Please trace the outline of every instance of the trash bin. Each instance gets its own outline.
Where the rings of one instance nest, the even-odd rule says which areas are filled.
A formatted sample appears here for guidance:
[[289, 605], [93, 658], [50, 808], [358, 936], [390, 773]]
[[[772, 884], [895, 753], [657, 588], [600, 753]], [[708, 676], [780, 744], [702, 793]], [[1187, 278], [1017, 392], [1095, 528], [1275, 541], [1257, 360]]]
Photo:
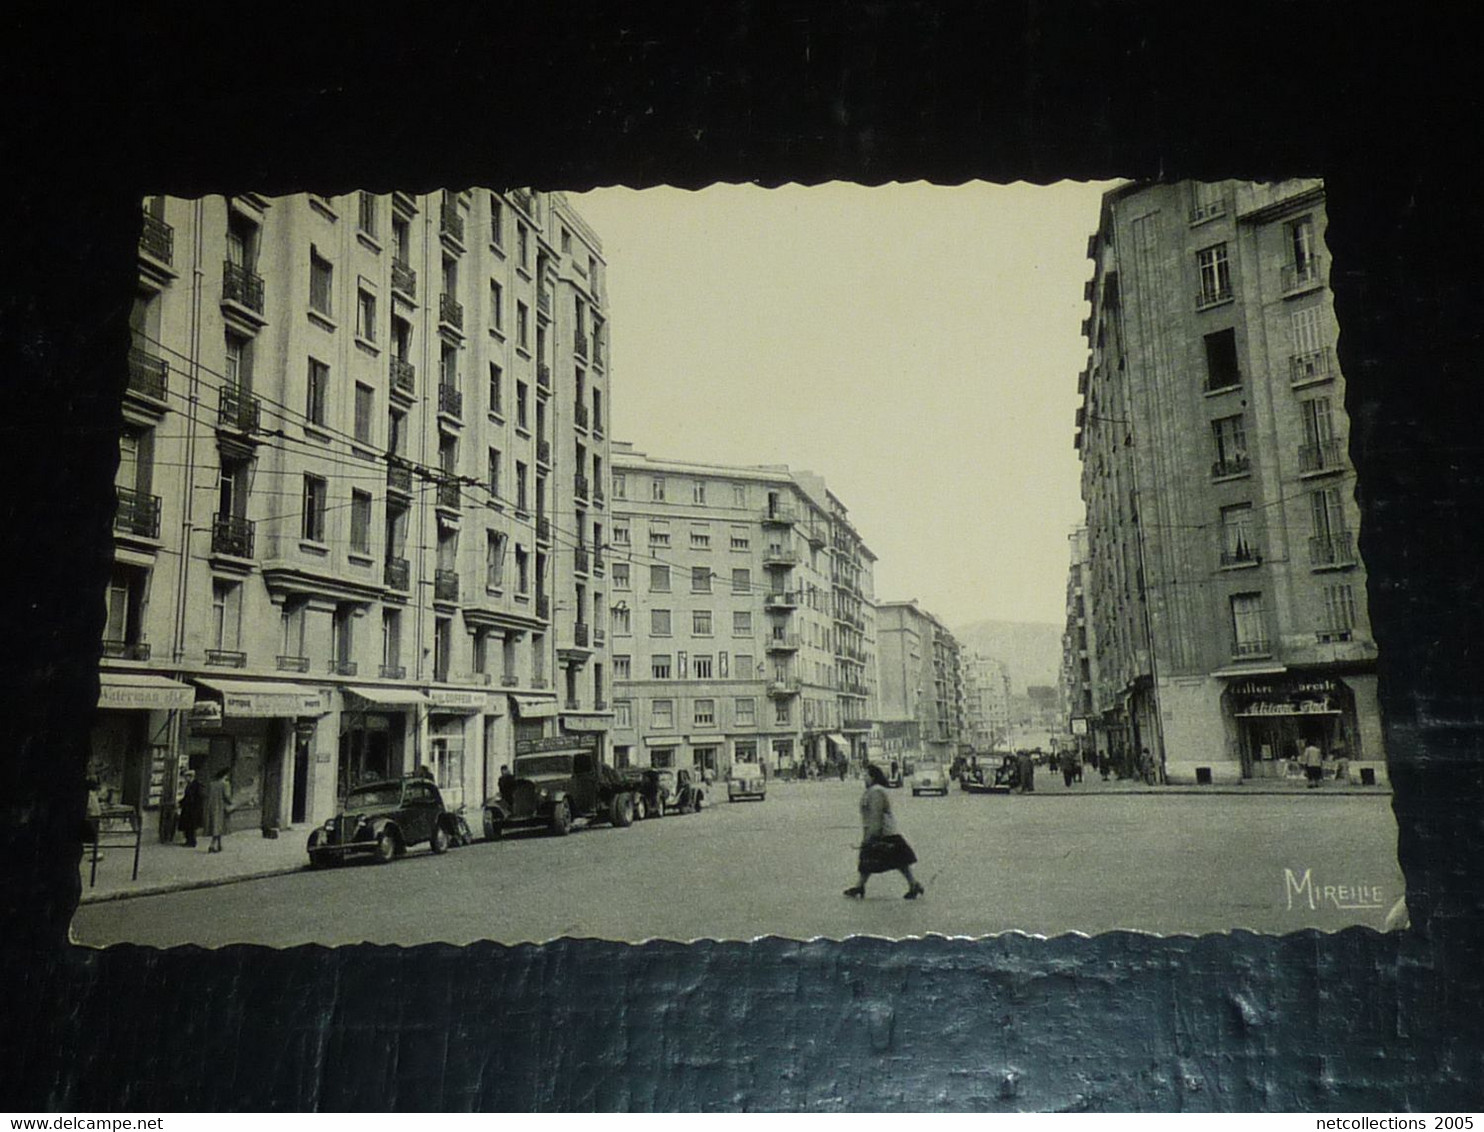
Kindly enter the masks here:
[[1362, 767], [1360, 770], [1360, 781], [1362, 785], [1368, 786], [1372, 786], [1376, 785], [1376, 776], [1375, 769], [1371, 767]]
[[1207, 786], [1212, 785], [1212, 771], [1210, 767], [1197, 767], [1195, 771], [1197, 785], [1203, 785]]

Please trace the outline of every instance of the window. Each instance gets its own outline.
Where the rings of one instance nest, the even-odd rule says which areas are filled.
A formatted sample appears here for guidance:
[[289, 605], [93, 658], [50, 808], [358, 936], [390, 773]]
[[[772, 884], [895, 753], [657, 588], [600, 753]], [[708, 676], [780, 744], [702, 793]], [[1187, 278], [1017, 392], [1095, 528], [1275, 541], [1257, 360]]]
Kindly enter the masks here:
[[503, 287], [497, 280], [490, 280], [490, 323], [493, 329], [503, 333], [504, 329], [503, 310], [504, 306]]
[[1230, 299], [1232, 295], [1226, 244], [1221, 243], [1197, 252], [1197, 262], [1199, 281], [1197, 306], [1207, 306]]
[[392, 222], [393, 246], [393, 256], [395, 263], [405, 267], [408, 263], [410, 258], [410, 225], [406, 220], [399, 216], [394, 215]]
[[518, 263], [523, 268], [529, 268], [529, 229], [523, 224], [517, 224]]
[[1240, 385], [1241, 379], [1239, 368], [1234, 329], [1226, 329], [1204, 337], [1207, 371], [1206, 390], [1213, 391], [1232, 388]]
[[1304, 436], [1304, 445], [1300, 453], [1300, 473], [1307, 473], [1338, 467], [1340, 463], [1339, 445], [1335, 437], [1331, 398], [1321, 397], [1302, 401], [1300, 405], [1302, 416]]
[[653, 501], [665, 502], [665, 481], [664, 477], [653, 477], [651, 484], [651, 497]]
[[715, 701], [711, 699], [699, 699], [694, 702], [693, 713], [693, 722], [695, 726], [715, 726]]
[[754, 669], [753, 662], [750, 654], [736, 654], [734, 658], [734, 671], [737, 679], [751, 679], [757, 674]]
[[378, 225], [378, 200], [375, 194], [362, 190], [359, 194], [358, 219], [358, 227], [360, 231], [374, 239], [377, 235]]
[[489, 365], [489, 381], [488, 386], [489, 406], [488, 411], [497, 416], [503, 415], [503, 373], [502, 368], [492, 361]]
[[501, 475], [502, 455], [498, 449], [490, 448], [488, 452], [488, 473], [487, 486], [490, 496], [497, 501], [501, 500], [502, 477]]
[[698, 679], [711, 679], [714, 673], [712, 656], [706, 655], [697, 655], [692, 658], [694, 676]]
[[613, 680], [631, 680], [631, 659], [630, 655], [615, 654], [612, 658]]
[[1319, 311], [1319, 306], [1308, 306], [1293, 311], [1291, 317], [1292, 354], [1291, 359], [1291, 381], [1298, 382], [1326, 376], [1329, 372], [1327, 352], [1321, 342]]
[[328, 318], [332, 315], [331, 303], [333, 268], [329, 261], [320, 256], [315, 249], [311, 246], [310, 259], [310, 309]]
[[250, 349], [248, 340], [227, 332], [225, 339], [226, 357], [224, 375], [224, 381], [227, 386], [237, 390], [251, 385]]
[[692, 632], [694, 636], [711, 636], [713, 632], [713, 625], [712, 610], [694, 610], [693, 615], [693, 628]]
[[624, 562], [614, 562], [611, 566], [611, 574], [614, 590], [625, 591], [631, 590], [630, 564]]
[[1324, 621], [1318, 632], [1318, 637], [1321, 642], [1347, 641], [1351, 639], [1356, 622], [1356, 610], [1352, 586], [1348, 584], [1334, 584], [1323, 587], [1325, 608]]
[[739, 508], [746, 508], [747, 504], [747, 490], [745, 485], [736, 483], [733, 487], [733, 506]]
[[730, 549], [734, 551], [746, 551], [750, 549], [750, 534], [748, 528], [739, 526], [732, 526], [730, 536]]
[[682, 680], [687, 678], [689, 674], [689, 669], [687, 661], [687, 653], [684, 651], [678, 651], [676, 655], [675, 673], [677, 678]]
[[1311, 564], [1315, 566], [1348, 565], [1354, 561], [1352, 536], [1347, 528], [1339, 488], [1327, 488], [1310, 493], [1311, 509]]
[[1249, 502], [1221, 509], [1222, 539], [1220, 565], [1225, 566], [1236, 566], [1260, 562], [1253, 524], [1253, 508]]
[[529, 311], [527, 305], [523, 302], [517, 302], [517, 345], [522, 349], [529, 349], [528, 331], [529, 325]]
[[358, 337], [368, 342], [375, 342], [377, 337], [376, 324], [376, 299], [372, 293], [364, 289], [358, 289], [357, 298], [357, 320], [356, 333]]
[[651, 678], [658, 680], [671, 678], [671, 657], [667, 654], [654, 654], [651, 659]]
[[213, 594], [212, 633], [213, 647], [218, 650], [237, 651], [239, 647], [241, 611], [241, 583], [214, 580], [212, 590]]
[[657, 747], [650, 750], [650, 766], [655, 769], [674, 769], [675, 751], [673, 747]]
[[728, 660], [729, 654], [724, 651], [718, 653], [717, 666], [717, 674], [720, 678], [725, 679], [729, 678], [729, 667]]
[[778, 700], [775, 705], [775, 724], [780, 725], [788, 725], [791, 721], [791, 707], [789, 701], [785, 700]]
[[517, 594], [528, 595], [530, 586], [529, 553], [524, 547], [517, 545], [515, 549], [516, 583]]
[[1249, 471], [1249, 462], [1246, 445], [1244, 421], [1240, 414], [1213, 421], [1211, 426], [1215, 453], [1212, 474], [1217, 477], [1241, 474]]
[[354, 655], [354, 620], [355, 606], [348, 603], [339, 603], [335, 608], [332, 615], [332, 658], [338, 670], [349, 668], [347, 674], [353, 674], [354, 669], [349, 667]]
[[435, 681], [443, 682], [448, 680], [452, 658], [452, 619], [438, 616], [435, 620], [435, 636], [433, 664]]
[[691, 593], [712, 593], [712, 570], [706, 566], [693, 566], [691, 572]]
[[503, 246], [504, 211], [502, 202], [492, 192], [489, 199], [490, 211], [490, 233], [491, 243], [498, 248]]
[[306, 616], [306, 602], [301, 599], [290, 599], [284, 603], [281, 615], [281, 655], [287, 658], [303, 658]]
[[326, 420], [326, 404], [329, 381], [329, 366], [311, 357], [308, 361], [307, 392], [305, 416], [308, 423], [324, 427]]
[[614, 726], [618, 729], [627, 729], [632, 727], [632, 706], [630, 701], [624, 700], [614, 700]]
[[372, 497], [369, 493], [353, 489], [351, 505], [351, 552], [369, 556], [371, 549], [370, 538], [372, 511]]
[[516, 461], [516, 487], [515, 506], [518, 511], [525, 512], [528, 507], [528, 467], [523, 461]]
[[612, 477], [612, 492], [615, 499], [627, 499], [626, 484], [626, 474], [615, 472]]
[[1289, 291], [1316, 285], [1319, 280], [1319, 261], [1316, 251], [1314, 223], [1310, 215], [1289, 222], [1285, 227], [1287, 261], [1283, 274], [1283, 290]]
[[612, 630], [615, 635], [627, 636], [631, 634], [631, 612], [627, 605], [611, 609], [611, 620]]
[[369, 447], [373, 442], [373, 422], [375, 411], [375, 393], [371, 386], [357, 383], [354, 396], [355, 402], [354, 436], [357, 441]]
[[1261, 594], [1257, 593], [1234, 594], [1230, 600], [1233, 634], [1233, 654], [1237, 657], [1266, 655], [1270, 648], [1266, 635]]
[[651, 613], [651, 635], [658, 636], [669, 636], [671, 632], [671, 611], [666, 609], [653, 609]]
[[400, 643], [401, 611], [394, 609], [384, 609], [382, 624], [381, 665], [387, 670], [386, 675], [400, 667], [401, 647]]
[[706, 501], [706, 485], [705, 481], [697, 480], [692, 483], [693, 498], [693, 502], [697, 504], [704, 504]]
[[733, 611], [733, 636], [750, 637], [753, 631], [751, 611]]
[[671, 588], [670, 579], [670, 568], [665, 565], [651, 565], [650, 570], [650, 592], [670, 592]]
[[[756, 700], [751, 697], [739, 697], [734, 700], [734, 708], [735, 722], [739, 725], [753, 726], [756, 722]], [[740, 744], [739, 746], [739, 758], [740, 756]]]
[[529, 398], [528, 394], [529, 384], [524, 381], [516, 381], [516, 426], [523, 430], [529, 428], [528, 413]]
[[1219, 183], [1192, 182], [1192, 204], [1190, 219], [1192, 224], [1211, 219], [1224, 214], [1226, 209], [1223, 193], [1223, 185]]
[[508, 539], [504, 533], [488, 529], [486, 544], [486, 588], [498, 589], [504, 585], [504, 564]]
[[563, 255], [570, 254], [571, 248], [571, 232], [565, 227], [560, 228], [560, 250]]
[[692, 549], [701, 550], [711, 550], [711, 538], [709, 525], [693, 525], [690, 530], [690, 545]]
[[732, 573], [731, 590], [732, 594], [747, 594], [751, 592], [751, 579], [750, 570], [746, 568], [733, 568]]
[[303, 539], [315, 542], [324, 542], [327, 495], [327, 481], [321, 477], [305, 474], [303, 485], [302, 525], [301, 532]]
[[668, 547], [670, 543], [670, 535], [668, 523], [660, 520], [650, 521], [648, 532], [648, 539], [650, 547]]
[[614, 546], [627, 546], [631, 545], [630, 538], [630, 529], [627, 522], [615, 522], [612, 534]]

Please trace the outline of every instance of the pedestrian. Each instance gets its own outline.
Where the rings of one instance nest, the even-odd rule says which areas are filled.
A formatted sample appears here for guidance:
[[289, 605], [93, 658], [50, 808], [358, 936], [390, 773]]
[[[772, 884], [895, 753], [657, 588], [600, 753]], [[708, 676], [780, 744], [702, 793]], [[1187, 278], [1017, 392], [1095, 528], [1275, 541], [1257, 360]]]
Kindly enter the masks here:
[[839, 781], [843, 783], [845, 781], [849, 767], [849, 761], [843, 757], [838, 760], [837, 766]]
[[1140, 761], [1140, 775], [1145, 784], [1153, 785], [1155, 781], [1154, 763], [1152, 755], [1148, 747], [1144, 747], [1141, 752]]
[[226, 831], [227, 817], [232, 807], [232, 799], [228, 767], [222, 767], [216, 773], [206, 793], [204, 831], [211, 841], [207, 852], [222, 852], [222, 837]]
[[892, 810], [885, 773], [875, 763], [866, 765], [867, 785], [859, 803], [863, 830], [863, 837], [858, 856], [858, 884], [843, 891], [846, 897], [863, 899], [868, 876], [879, 872], [899, 871], [909, 884], [904, 899], [916, 899], [924, 893], [924, 886], [915, 879], [910, 867], [918, 860], [910, 846], [898, 831]]
[[1077, 775], [1077, 761], [1075, 753], [1070, 750], [1062, 750], [1058, 757], [1065, 787], [1069, 789]]
[[1111, 767], [1111, 758], [1105, 750], [1098, 755], [1098, 768], [1101, 778], [1105, 782], [1109, 780]]
[[1307, 779], [1306, 788], [1316, 788], [1320, 786], [1322, 775], [1322, 767], [1323, 755], [1321, 749], [1311, 740], [1304, 749], [1301, 758], [1301, 762]]
[[185, 847], [197, 847], [197, 830], [202, 826], [204, 803], [204, 795], [203, 790], [194, 770], [186, 769], [184, 773], [184, 786], [180, 802], [178, 827], [184, 838]]
[[1031, 753], [1024, 749], [1016, 751], [1017, 781], [1017, 792], [1022, 794], [1034, 791], [1033, 779], [1034, 765]]

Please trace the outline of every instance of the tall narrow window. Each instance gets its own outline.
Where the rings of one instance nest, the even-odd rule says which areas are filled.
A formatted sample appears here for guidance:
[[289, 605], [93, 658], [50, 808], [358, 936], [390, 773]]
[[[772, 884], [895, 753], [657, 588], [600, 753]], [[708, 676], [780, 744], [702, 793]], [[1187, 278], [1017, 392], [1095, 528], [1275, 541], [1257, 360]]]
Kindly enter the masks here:
[[378, 198], [372, 193], [362, 190], [359, 194], [358, 221], [358, 227], [361, 232], [375, 239], [378, 231]]
[[1261, 593], [1234, 594], [1230, 600], [1233, 635], [1233, 655], [1237, 657], [1266, 655], [1270, 650], [1270, 643], [1267, 637]]
[[1341, 464], [1339, 443], [1334, 435], [1334, 423], [1331, 400], [1327, 396], [1301, 401], [1301, 407], [1305, 443], [1300, 452], [1300, 471], [1306, 473], [1338, 468]]
[[1243, 417], [1239, 414], [1213, 421], [1211, 426], [1215, 455], [1212, 472], [1213, 476], [1219, 477], [1241, 474], [1250, 470]]
[[1324, 620], [1318, 632], [1318, 637], [1321, 642], [1349, 641], [1352, 637], [1356, 622], [1356, 608], [1352, 585], [1343, 583], [1324, 586], [1323, 590], [1325, 607]]
[[1349, 565], [1354, 562], [1354, 542], [1345, 520], [1340, 489], [1332, 487], [1310, 493], [1311, 515], [1311, 565], [1318, 567]]
[[310, 260], [310, 309], [326, 317], [330, 317], [332, 313], [331, 305], [333, 270], [331, 263], [311, 247]]
[[1330, 375], [1329, 354], [1322, 342], [1318, 306], [1308, 306], [1293, 311], [1290, 320], [1292, 342], [1291, 359], [1291, 381], [1298, 382], [1322, 378]]
[[385, 678], [400, 678], [404, 671], [401, 666], [401, 611], [396, 609], [384, 609], [382, 619], [381, 661], [382, 669], [381, 675]]
[[232, 652], [238, 651], [240, 638], [241, 598], [241, 584], [235, 582], [213, 581], [212, 634], [215, 649]]
[[486, 587], [497, 589], [504, 585], [504, 562], [506, 554], [507, 536], [501, 532], [490, 530], [487, 534], [486, 559]]
[[503, 287], [498, 281], [490, 280], [490, 323], [495, 330], [503, 333], [504, 329], [503, 311], [504, 307]]
[[1284, 285], [1286, 290], [1308, 287], [1318, 282], [1319, 260], [1316, 253], [1314, 224], [1311, 216], [1306, 216], [1290, 222], [1286, 226], [1288, 261], [1284, 274]]
[[356, 333], [358, 337], [368, 342], [375, 342], [377, 337], [376, 314], [376, 299], [372, 293], [364, 289], [359, 289], [357, 297], [357, 322]]
[[1234, 329], [1226, 329], [1204, 337], [1207, 368], [1206, 390], [1211, 391], [1232, 388], [1240, 385], [1241, 377], [1239, 369], [1235, 333]]
[[355, 409], [354, 432], [355, 440], [369, 447], [373, 441], [374, 400], [375, 396], [373, 387], [357, 383], [355, 390]]
[[1253, 526], [1253, 510], [1250, 502], [1221, 509], [1222, 536], [1221, 566], [1242, 566], [1260, 561]]
[[321, 477], [305, 474], [303, 484], [302, 525], [301, 530], [303, 539], [321, 543], [325, 541], [325, 530], [327, 491], [327, 481]]
[[371, 550], [370, 537], [372, 513], [372, 498], [370, 493], [357, 490], [352, 492], [351, 516], [351, 552], [369, 556]]
[[497, 364], [492, 361], [489, 365], [489, 384], [488, 388], [489, 404], [488, 412], [499, 416], [504, 414], [503, 401], [503, 369]]
[[1226, 244], [1221, 243], [1197, 252], [1197, 263], [1199, 282], [1197, 306], [1207, 306], [1230, 299], [1232, 295]]
[[308, 423], [323, 427], [326, 422], [326, 406], [329, 381], [329, 366], [311, 357], [308, 361], [306, 409], [305, 414]]

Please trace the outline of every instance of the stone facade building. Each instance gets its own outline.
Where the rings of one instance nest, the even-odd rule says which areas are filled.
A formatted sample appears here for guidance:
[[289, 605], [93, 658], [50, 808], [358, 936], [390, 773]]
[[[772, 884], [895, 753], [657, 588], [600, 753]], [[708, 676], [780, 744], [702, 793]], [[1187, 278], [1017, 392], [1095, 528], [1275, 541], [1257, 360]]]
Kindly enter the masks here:
[[936, 616], [920, 608], [916, 601], [880, 602], [877, 607], [877, 641], [882, 719], [889, 722], [915, 721], [923, 753], [947, 762], [961, 754], [968, 743], [965, 726], [965, 698], [961, 648], [951, 632]]

